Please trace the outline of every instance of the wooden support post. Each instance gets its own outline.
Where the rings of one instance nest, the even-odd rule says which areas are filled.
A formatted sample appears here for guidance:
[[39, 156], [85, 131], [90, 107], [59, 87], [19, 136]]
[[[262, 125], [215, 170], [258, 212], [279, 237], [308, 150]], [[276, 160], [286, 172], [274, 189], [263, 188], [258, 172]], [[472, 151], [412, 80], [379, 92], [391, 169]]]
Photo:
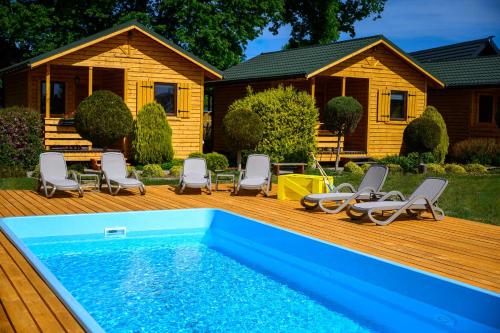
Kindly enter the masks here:
[[51, 69], [50, 64], [46, 64], [46, 70], [45, 89], [45, 116], [46, 118], [50, 118], [50, 108], [51, 82]]
[[126, 104], [127, 103], [128, 87], [128, 69], [126, 68], [124, 69], [123, 86], [123, 100]]
[[89, 67], [88, 70], [88, 95], [89, 97], [92, 93], [93, 89], [93, 67]]
[[200, 152], [203, 153], [203, 148], [204, 128], [204, 97], [205, 99], [204, 92], [204, 71], [201, 71], [200, 85], [201, 93], [200, 91], [201, 96], [201, 100], [200, 127]]
[[310, 93], [312, 97], [315, 97], [315, 77], [314, 77], [310, 79]]
[[346, 95], [346, 77], [342, 77], [342, 89], [341, 93], [343, 97], [344, 96]]

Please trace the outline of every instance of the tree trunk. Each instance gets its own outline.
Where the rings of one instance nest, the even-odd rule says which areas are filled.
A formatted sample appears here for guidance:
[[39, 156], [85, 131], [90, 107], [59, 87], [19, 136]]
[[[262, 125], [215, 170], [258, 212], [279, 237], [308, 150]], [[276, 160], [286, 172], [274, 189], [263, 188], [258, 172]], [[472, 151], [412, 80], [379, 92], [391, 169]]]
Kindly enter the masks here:
[[339, 167], [340, 157], [340, 146], [342, 134], [342, 132], [339, 132], [338, 136], [337, 145], [336, 156], [335, 167], [335, 171], [337, 172]]
[[241, 150], [238, 150], [237, 153], [237, 161], [238, 171], [241, 171]]

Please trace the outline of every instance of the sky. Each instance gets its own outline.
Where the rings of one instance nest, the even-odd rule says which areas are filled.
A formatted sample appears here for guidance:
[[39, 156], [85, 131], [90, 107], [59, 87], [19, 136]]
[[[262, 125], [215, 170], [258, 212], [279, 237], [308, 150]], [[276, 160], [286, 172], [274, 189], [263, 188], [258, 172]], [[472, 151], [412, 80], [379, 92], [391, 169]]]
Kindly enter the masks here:
[[[496, 44], [500, 45], [500, 0], [387, 0], [381, 19], [374, 20], [369, 18], [355, 24], [356, 37], [363, 37], [380, 34], [384, 35], [404, 50], [408, 52], [492, 36], [497, 36], [494, 40]], [[267, 30], [258, 38], [248, 44], [245, 55], [249, 59], [261, 53], [280, 50], [288, 40], [290, 32], [290, 27], [285, 25], [280, 31], [278, 35], [274, 35]], [[342, 34], [340, 40], [351, 39], [348, 35]]]

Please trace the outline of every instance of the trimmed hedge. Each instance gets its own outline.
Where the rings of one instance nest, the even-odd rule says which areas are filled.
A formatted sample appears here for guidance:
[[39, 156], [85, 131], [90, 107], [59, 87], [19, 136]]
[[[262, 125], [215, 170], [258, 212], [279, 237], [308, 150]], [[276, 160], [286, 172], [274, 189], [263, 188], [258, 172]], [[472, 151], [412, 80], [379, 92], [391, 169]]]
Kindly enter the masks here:
[[5, 176], [12, 174], [6, 169], [18, 169], [15, 174], [23, 173], [19, 170], [32, 170], [37, 164], [39, 159], [39, 155], [44, 149], [42, 135], [42, 123], [39, 112], [25, 107], [14, 106], [3, 109], [0, 109], [0, 168], [5, 170], [0, 172]]
[[427, 106], [422, 115], [423, 118], [428, 118], [436, 122], [440, 129], [440, 141], [438, 145], [432, 150], [432, 152], [435, 158], [436, 162], [443, 163], [448, 152], [449, 142], [449, 137], [447, 133], [447, 129], [446, 124], [443, 118], [436, 108], [432, 106]]
[[157, 178], [164, 177], [165, 174], [163, 170], [160, 165], [156, 164], [146, 164], [143, 169], [142, 176], [148, 178]]
[[249, 89], [247, 97], [235, 101], [229, 108], [229, 112], [236, 109], [245, 109], [250, 110], [258, 115], [262, 123], [262, 128], [263, 136], [254, 151], [269, 155], [272, 161], [276, 162], [289, 161], [293, 162], [308, 161], [310, 152], [315, 152], [316, 148], [316, 124], [318, 120], [318, 111], [315, 106], [314, 98], [305, 92], [300, 92], [292, 87], [287, 87], [279, 86], [278, 88], [270, 89], [258, 93], [254, 93]]
[[372, 165], [368, 163], [366, 163], [360, 166], [364, 173], [368, 172], [367, 171]]
[[155, 102], [144, 105], [140, 110], [134, 124], [134, 129], [132, 143], [132, 156], [135, 161], [142, 164], [160, 164], [172, 160], [174, 153], [172, 142], [172, 130], [168, 123], [164, 109], [161, 104]]
[[474, 174], [486, 174], [488, 173], [488, 169], [484, 166], [480, 164], [476, 163], [471, 163], [473, 164], [467, 164], [463, 166], [465, 170], [469, 173]]
[[133, 127], [133, 119], [130, 111], [124, 102], [121, 97], [110, 91], [102, 90], [97, 90], [79, 104], [75, 116], [75, 126], [78, 132], [83, 138], [92, 142], [95, 147], [107, 148], [114, 143], [130, 134]]
[[441, 137], [441, 130], [438, 124], [433, 119], [421, 117], [410, 122], [404, 131], [403, 140], [408, 152], [412, 152], [423, 153], [432, 151], [439, 145]]
[[219, 170], [224, 170], [228, 168], [229, 167], [229, 163], [227, 158], [225, 155], [217, 153], [218, 152], [211, 152], [213, 153], [208, 153], [204, 156], [206, 160], [207, 164], [207, 168], [212, 171]]
[[500, 166], [500, 143], [492, 138], [475, 138], [473, 139], [469, 139], [458, 142], [452, 146], [451, 152], [451, 156], [454, 161], [461, 163], [477, 163], [485, 165], [491, 165]]
[[356, 175], [363, 175], [364, 173], [363, 169], [352, 161], [348, 162], [344, 165], [344, 171], [350, 172]]
[[391, 173], [402, 173], [404, 170], [401, 165], [397, 164], [390, 163], [386, 165]]
[[426, 165], [427, 169], [427, 172], [437, 174], [444, 174], [446, 173], [445, 169], [442, 165], [435, 163], [430, 163]]
[[467, 173], [465, 169], [460, 165], [452, 163], [453, 164], [445, 164], [444, 167], [447, 173], [456, 174], [462, 175]]

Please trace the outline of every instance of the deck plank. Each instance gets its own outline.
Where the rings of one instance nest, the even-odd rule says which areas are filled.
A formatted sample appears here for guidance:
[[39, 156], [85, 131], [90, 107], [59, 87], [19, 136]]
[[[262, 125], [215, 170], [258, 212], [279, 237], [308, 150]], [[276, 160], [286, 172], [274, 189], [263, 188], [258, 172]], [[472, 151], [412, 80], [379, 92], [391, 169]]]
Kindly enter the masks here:
[[[500, 227], [450, 217], [438, 222], [429, 219], [415, 220], [403, 219], [384, 227], [378, 227], [370, 223], [355, 223], [349, 220], [345, 214], [330, 215], [319, 212], [313, 213], [304, 211], [297, 202], [277, 201], [274, 195], [269, 198], [254, 194], [235, 196], [225, 192], [216, 192], [211, 195], [194, 190], [179, 196], [171, 186], [148, 186], [146, 196], [138, 195], [138, 191], [123, 191], [117, 196], [112, 196], [105, 191], [99, 193], [87, 191], [82, 199], [74, 193], [58, 193], [49, 200], [34, 191], [0, 191], [0, 217], [57, 214], [191, 208], [221, 208], [287, 229], [366, 253], [500, 293]], [[0, 233], [0, 331], [24, 331], [79, 332], [84, 331], [76, 320], [4, 234]]]

